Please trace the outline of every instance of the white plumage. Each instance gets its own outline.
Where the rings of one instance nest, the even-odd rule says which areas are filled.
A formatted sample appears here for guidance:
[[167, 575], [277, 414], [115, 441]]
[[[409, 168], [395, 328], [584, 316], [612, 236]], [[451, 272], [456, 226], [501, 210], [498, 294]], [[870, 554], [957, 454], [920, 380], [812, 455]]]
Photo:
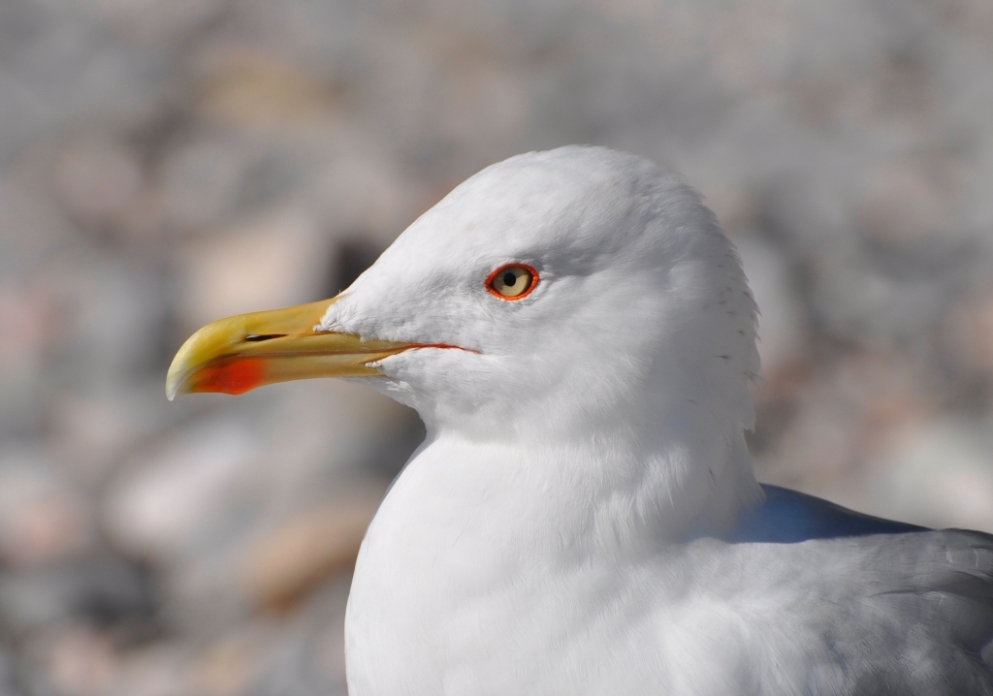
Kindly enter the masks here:
[[[408, 228], [371, 268], [334, 301], [218, 322], [190, 339], [170, 371], [168, 391], [244, 391], [261, 383], [329, 374], [357, 375], [417, 410], [427, 425], [428, 437], [396, 480], [369, 529], [356, 565], [346, 622], [347, 671], [351, 696], [527, 694], [667, 696], [725, 694], [993, 694], [989, 644], [993, 633], [993, 540], [975, 532], [936, 532], [859, 515], [797, 493], [756, 483], [742, 432], [754, 423], [748, 383], [758, 370], [755, 308], [736, 252], [696, 193], [666, 170], [638, 157], [598, 148], [571, 147], [513, 157], [470, 178]], [[489, 291], [487, 281], [506, 267], [517, 269], [507, 283], [536, 274], [534, 290], [511, 299]], [[315, 310], [320, 323], [292, 333]]]

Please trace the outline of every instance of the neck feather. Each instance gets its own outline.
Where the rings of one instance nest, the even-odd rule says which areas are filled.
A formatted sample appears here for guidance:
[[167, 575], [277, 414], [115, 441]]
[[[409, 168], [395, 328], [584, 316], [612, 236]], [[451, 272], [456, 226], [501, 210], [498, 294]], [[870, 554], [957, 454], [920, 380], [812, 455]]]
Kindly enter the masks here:
[[424, 513], [421, 495], [433, 501], [425, 519], [430, 524], [480, 536], [480, 542], [520, 554], [524, 549], [541, 547], [542, 554], [608, 552], [624, 555], [654, 552], [661, 546], [694, 536], [723, 533], [733, 524], [740, 508], [762, 496], [742, 434], [699, 437], [700, 432], [677, 433], [678, 428], [657, 428], [651, 441], [630, 438], [630, 433], [598, 433], [584, 439], [561, 442], [547, 438], [520, 438], [511, 443], [470, 441], [454, 433], [432, 433], [401, 476], [390, 496], [396, 496], [395, 522], [405, 526]]

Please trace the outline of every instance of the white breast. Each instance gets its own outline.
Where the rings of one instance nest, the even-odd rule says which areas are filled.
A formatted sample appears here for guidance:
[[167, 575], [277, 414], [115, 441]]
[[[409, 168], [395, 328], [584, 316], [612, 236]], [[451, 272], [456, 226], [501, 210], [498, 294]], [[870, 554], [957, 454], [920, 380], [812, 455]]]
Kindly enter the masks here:
[[[622, 529], [608, 530], [576, 501], [541, 486], [538, 476], [529, 476], [528, 465], [504, 448], [435, 442], [420, 453], [392, 488], [368, 532], [355, 571], [346, 624], [349, 687], [352, 696], [463, 694], [698, 694], [705, 684], [727, 685], [749, 670], [739, 616], [709, 580], [713, 565], [728, 565], [734, 547], [711, 540], [700, 543], [711, 547], [703, 556], [683, 545], [632, 551]], [[713, 661], [715, 639], [724, 643], [719, 664]], [[461, 466], [453, 467], [451, 457], [463, 457]]]

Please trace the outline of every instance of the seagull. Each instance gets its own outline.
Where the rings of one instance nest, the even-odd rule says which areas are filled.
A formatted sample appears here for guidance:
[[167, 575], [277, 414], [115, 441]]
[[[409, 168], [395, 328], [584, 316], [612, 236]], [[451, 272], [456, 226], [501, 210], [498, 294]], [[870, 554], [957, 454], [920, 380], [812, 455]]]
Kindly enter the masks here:
[[194, 392], [240, 393], [277, 381], [334, 376], [359, 380], [418, 411], [428, 433], [392, 486], [369, 527], [355, 566], [346, 619], [347, 682], [351, 696], [519, 695], [993, 695], [993, 537], [972, 531], [937, 531], [863, 515], [801, 493], [758, 483], [744, 437], [755, 421], [748, 385], [758, 372], [757, 308], [735, 249], [699, 195], [670, 171], [646, 159], [598, 147], [572, 146], [511, 157], [469, 178], [413, 223], [354, 284], [331, 300], [223, 319], [199, 330], [181, 347], [167, 375], [167, 397]]

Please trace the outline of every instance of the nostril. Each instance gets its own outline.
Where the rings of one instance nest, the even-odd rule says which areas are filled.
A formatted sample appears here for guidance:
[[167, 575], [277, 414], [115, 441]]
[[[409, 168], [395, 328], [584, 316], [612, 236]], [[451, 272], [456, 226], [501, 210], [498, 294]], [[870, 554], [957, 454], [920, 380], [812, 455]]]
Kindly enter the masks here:
[[285, 337], [286, 334], [250, 334], [245, 336], [243, 340], [247, 342], [260, 342], [278, 338]]

